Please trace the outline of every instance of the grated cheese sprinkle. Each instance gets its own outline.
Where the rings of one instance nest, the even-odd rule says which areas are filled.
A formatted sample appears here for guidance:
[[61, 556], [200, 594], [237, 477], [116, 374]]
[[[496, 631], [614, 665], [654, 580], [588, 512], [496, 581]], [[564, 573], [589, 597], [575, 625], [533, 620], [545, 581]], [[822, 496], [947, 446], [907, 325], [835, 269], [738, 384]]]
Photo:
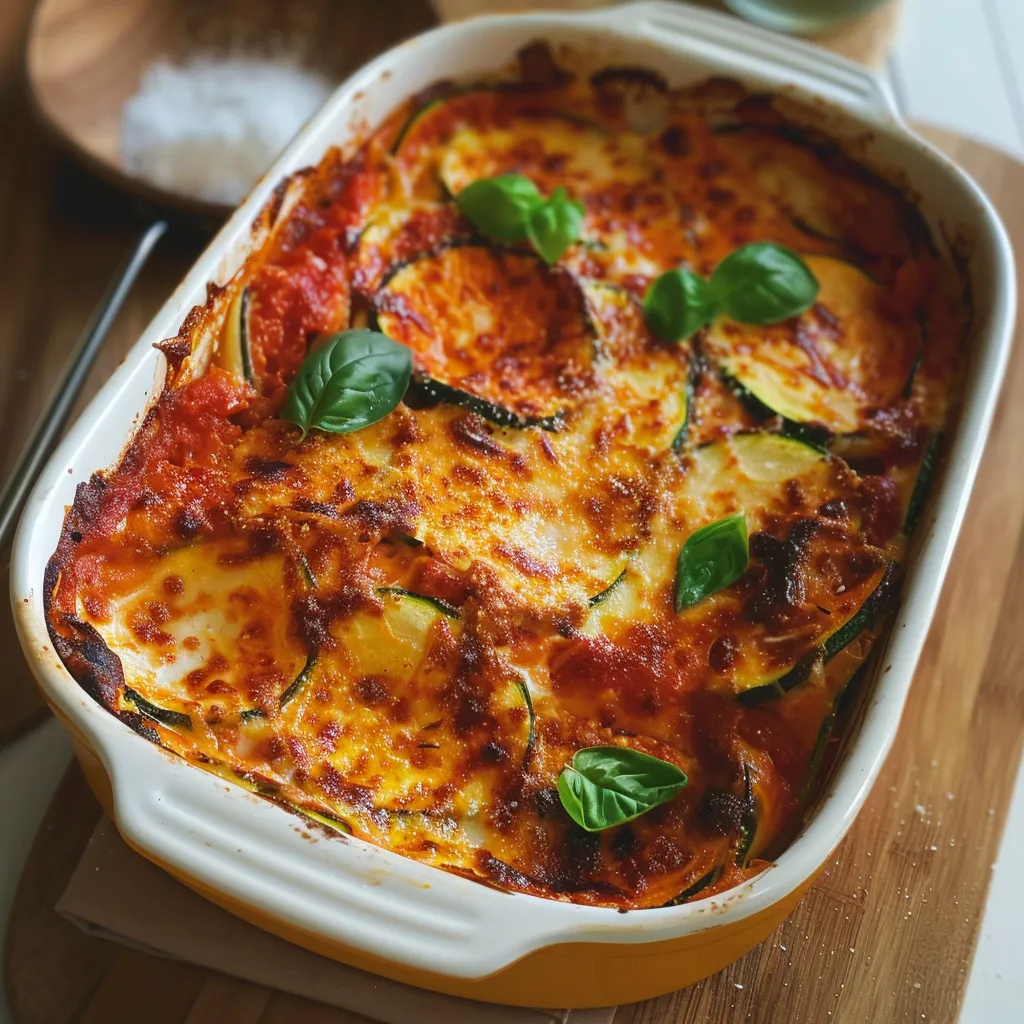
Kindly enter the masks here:
[[120, 142], [125, 169], [161, 188], [196, 199], [233, 205], [243, 198], [282, 149], [329, 95], [332, 85], [325, 77], [309, 69], [252, 57], [205, 57], [178, 66], [159, 61], [147, 69], [135, 94], [123, 105]]

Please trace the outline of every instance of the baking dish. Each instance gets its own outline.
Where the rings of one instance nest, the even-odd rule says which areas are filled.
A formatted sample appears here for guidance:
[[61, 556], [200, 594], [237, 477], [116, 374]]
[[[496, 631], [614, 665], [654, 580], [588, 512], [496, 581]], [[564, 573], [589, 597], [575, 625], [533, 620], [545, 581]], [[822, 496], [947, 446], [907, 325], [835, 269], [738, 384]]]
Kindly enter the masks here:
[[[11, 578], [20, 636], [48, 699], [71, 731], [89, 778], [130, 844], [197, 890], [249, 920], [327, 955], [413, 983], [474, 998], [515, 1003], [585, 1006], [635, 1000], [680, 987], [723, 967], [765, 937], [790, 911], [854, 819], [892, 741], [980, 454], [1009, 346], [1015, 300], [1010, 249], [995, 213], [971, 181], [903, 127], [888, 92], [867, 71], [818, 51], [682, 4], [641, 3], [590, 14], [493, 17], [439, 29], [386, 53], [350, 80], [304, 130], [213, 242], [55, 455], [32, 495], [16, 544]], [[191, 768], [128, 730], [85, 694], [52, 651], [46, 631], [40, 584], [76, 483], [116, 460], [147, 402], [159, 388], [162, 366], [152, 343], [175, 334], [188, 309], [205, 301], [207, 281], [225, 282], [260, 238], [252, 230], [282, 177], [319, 159], [328, 146], [343, 144], [441, 75], [464, 77], [504, 65], [519, 48], [539, 37], [603, 55], [605, 62], [646, 65], [676, 84], [724, 73], [756, 88], [790, 88], [842, 107], [847, 117], [826, 111], [845, 134], [861, 133], [865, 158], [880, 169], [900, 168], [922, 196], [921, 207], [937, 238], [954, 237], [967, 249], [976, 310], [973, 357], [955, 439], [948, 450], [946, 472], [922, 529], [905, 597], [889, 641], [874, 661], [875, 680], [827, 796], [775, 867], [726, 895], [676, 907], [628, 914], [501, 893], [355, 841], [313, 841], [292, 816], [244, 791]]]

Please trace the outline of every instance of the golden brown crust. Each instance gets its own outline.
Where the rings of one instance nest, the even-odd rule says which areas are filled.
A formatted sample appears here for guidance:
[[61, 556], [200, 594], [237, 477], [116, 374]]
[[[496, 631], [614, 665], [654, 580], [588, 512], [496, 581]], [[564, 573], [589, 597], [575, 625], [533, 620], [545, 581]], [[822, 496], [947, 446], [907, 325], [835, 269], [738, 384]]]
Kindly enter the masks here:
[[[133, 727], [194, 763], [287, 804], [342, 821], [357, 836], [489, 884], [569, 901], [627, 908], [658, 906], [723, 890], [749, 876], [792, 835], [834, 746], [824, 731], [898, 592], [907, 508], [927, 445], [941, 427], [959, 355], [960, 330], [924, 225], [910, 203], [826, 138], [796, 130], [771, 103], [723, 80], [675, 91], [642, 69], [613, 69], [590, 80], [566, 75], [535, 49], [516, 87], [442, 88], [391, 118], [347, 160], [336, 153], [283, 185], [257, 227], [275, 232], [226, 290], [215, 290], [163, 347], [168, 383], [117, 467], [79, 487], [44, 582], [54, 648], [90, 695]], [[509, 427], [436, 391], [413, 396], [382, 421], [350, 435], [301, 434], [276, 416], [297, 367], [318, 338], [372, 320], [415, 352], [417, 372], [510, 412]], [[806, 315], [759, 333], [736, 324], [670, 345], [649, 334], [639, 303], [654, 276], [681, 263], [704, 275], [739, 244], [770, 239], [798, 250], [821, 272], [822, 298]], [[525, 249], [498, 249], [461, 218], [449, 194], [478, 176], [527, 173], [546, 194], [563, 184], [586, 208], [582, 240], [550, 271]], [[678, 765], [690, 780], [677, 797], [630, 823], [593, 835], [573, 824], [558, 799], [556, 778], [578, 748], [626, 746]], [[694, 529], [740, 510], [747, 516], [751, 561], [737, 583], [680, 613], [674, 608], [675, 558]], [[220, 323], [243, 285], [254, 379], [242, 380], [218, 354]], [[831, 454], [780, 434], [794, 427], [763, 406], [773, 386]], [[756, 371], [782, 359], [767, 385]]]

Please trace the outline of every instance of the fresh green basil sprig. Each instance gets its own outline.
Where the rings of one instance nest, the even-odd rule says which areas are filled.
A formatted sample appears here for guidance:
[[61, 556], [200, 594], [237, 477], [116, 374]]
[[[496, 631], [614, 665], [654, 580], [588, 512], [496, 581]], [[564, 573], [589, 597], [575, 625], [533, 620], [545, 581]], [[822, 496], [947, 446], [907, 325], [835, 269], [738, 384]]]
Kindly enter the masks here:
[[529, 239], [537, 253], [550, 265], [554, 264], [580, 235], [585, 208], [578, 202], [571, 199], [564, 187], [557, 187], [550, 198], [545, 198], [529, 178], [516, 174], [505, 174], [471, 183], [456, 196], [456, 203], [460, 211], [483, 233], [501, 242], [513, 244]]
[[674, 797], [688, 783], [687, 775], [674, 764], [629, 748], [609, 746], [598, 746], [578, 749], [573, 756], [571, 765], [563, 770], [558, 779], [558, 791], [562, 805], [575, 822], [589, 832], [600, 831], [632, 820]]
[[644, 300], [645, 321], [655, 335], [667, 341], [682, 341], [723, 313], [742, 323], [760, 325], [775, 323], [803, 312], [815, 301], [819, 288], [816, 278], [799, 255], [785, 247], [767, 241], [743, 245], [721, 261], [708, 280], [682, 267], [662, 274], [650, 286]]
[[303, 439], [312, 428], [334, 433], [348, 433], [377, 422], [396, 408], [403, 398], [411, 377], [412, 359], [408, 348], [377, 332], [362, 329], [345, 331], [334, 336], [305, 359], [289, 388], [280, 416], [301, 427]]
[[749, 560], [748, 539], [744, 513], [738, 513], [707, 525], [693, 533], [686, 541], [678, 557], [675, 596], [675, 609], [677, 613], [696, 604], [705, 597], [726, 587], [737, 580], [746, 568]]

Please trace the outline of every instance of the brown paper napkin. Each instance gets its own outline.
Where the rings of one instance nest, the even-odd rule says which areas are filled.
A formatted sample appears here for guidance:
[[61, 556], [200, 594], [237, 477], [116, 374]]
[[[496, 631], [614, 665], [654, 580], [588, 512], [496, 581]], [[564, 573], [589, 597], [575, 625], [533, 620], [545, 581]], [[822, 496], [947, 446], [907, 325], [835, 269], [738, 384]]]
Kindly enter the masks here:
[[[246, 923], [207, 901], [130, 849], [121, 839], [115, 826], [105, 816], [98, 824], [67, 887], [57, 905], [57, 911], [90, 934], [124, 943], [151, 953], [186, 961], [360, 1014], [384, 1024], [612, 1024], [615, 1007], [593, 1010], [535, 1009], [497, 1006], [430, 992], [363, 972], [303, 949]], [[125, 899], [127, 893], [144, 894], [142, 899]]]

